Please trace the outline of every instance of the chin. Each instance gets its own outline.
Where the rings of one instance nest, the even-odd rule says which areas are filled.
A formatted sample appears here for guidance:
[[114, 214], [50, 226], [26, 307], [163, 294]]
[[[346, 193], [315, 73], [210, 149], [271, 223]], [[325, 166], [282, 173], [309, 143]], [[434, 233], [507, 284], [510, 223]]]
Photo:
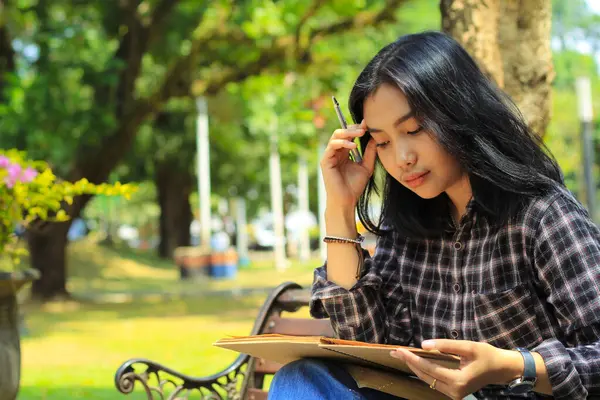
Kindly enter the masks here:
[[438, 197], [444, 191], [441, 191], [430, 188], [424, 187], [427, 185], [423, 185], [423, 186], [415, 188], [410, 188], [406, 186], [404, 187], [406, 187], [412, 191], [420, 197], [424, 199], [432, 199]]

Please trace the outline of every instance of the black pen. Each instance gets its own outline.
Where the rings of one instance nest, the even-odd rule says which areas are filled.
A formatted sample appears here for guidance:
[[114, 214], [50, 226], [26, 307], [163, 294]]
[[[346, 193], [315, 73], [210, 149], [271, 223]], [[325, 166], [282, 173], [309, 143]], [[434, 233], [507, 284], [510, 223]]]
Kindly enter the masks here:
[[[334, 96], [332, 96], [332, 99], [334, 104], [334, 108], [335, 110], [341, 125], [343, 129], [347, 129], [347, 124], [342, 112], [340, 106], [338, 102]], [[353, 161], [358, 162], [362, 161], [362, 158], [357, 148], [353, 148], [355, 149], [350, 149], [350, 154], [353, 160]]]

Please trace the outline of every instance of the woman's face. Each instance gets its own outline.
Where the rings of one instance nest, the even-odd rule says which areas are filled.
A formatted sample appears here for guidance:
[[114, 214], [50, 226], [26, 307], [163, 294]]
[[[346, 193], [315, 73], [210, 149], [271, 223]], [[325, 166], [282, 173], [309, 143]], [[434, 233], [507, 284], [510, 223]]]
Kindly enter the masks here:
[[389, 84], [382, 84], [377, 90], [365, 100], [363, 109], [365, 122], [371, 135], [376, 143], [378, 157], [387, 172], [403, 185], [411, 190], [421, 197], [430, 199], [461, 185], [465, 178], [458, 163], [437, 141], [432, 133], [421, 128], [416, 118], [412, 117], [412, 111], [405, 96], [399, 89]]

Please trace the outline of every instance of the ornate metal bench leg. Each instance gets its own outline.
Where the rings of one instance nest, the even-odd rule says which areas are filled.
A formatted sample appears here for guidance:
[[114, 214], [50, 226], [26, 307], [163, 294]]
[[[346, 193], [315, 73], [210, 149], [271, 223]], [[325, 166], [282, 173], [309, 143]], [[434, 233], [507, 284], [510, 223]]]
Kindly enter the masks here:
[[133, 359], [126, 362], [120, 367], [115, 376], [115, 385], [121, 393], [128, 394], [134, 391], [137, 382], [143, 387], [148, 400], [171, 400], [188, 399], [192, 393], [198, 398], [204, 400], [241, 400], [240, 389], [244, 385], [246, 373], [241, 368], [248, 363], [249, 356], [241, 356], [227, 369], [217, 374], [203, 378], [193, 378], [170, 369], [152, 361], [144, 359]]

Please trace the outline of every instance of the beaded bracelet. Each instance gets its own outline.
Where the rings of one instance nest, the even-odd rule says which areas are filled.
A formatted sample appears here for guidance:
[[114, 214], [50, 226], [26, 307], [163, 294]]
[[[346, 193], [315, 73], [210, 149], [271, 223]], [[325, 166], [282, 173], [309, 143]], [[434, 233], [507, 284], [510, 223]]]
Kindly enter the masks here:
[[365, 238], [359, 234], [358, 238], [354, 239], [332, 236], [325, 236], [323, 239], [324, 242], [329, 243], [347, 243], [355, 245], [358, 255], [358, 259], [359, 259], [355, 276], [356, 280], [359, 280], [361, 276], [364, 263], [364, 254], [361, 245]]
[[361, 235], [359, 234], [357, 238], [355, 239], [333, 236], [325, 236], [323, 239], [324, 242], [329, 243], [350, 243], [357, 244], [359, 245], [363, 243], [365, 238]]

